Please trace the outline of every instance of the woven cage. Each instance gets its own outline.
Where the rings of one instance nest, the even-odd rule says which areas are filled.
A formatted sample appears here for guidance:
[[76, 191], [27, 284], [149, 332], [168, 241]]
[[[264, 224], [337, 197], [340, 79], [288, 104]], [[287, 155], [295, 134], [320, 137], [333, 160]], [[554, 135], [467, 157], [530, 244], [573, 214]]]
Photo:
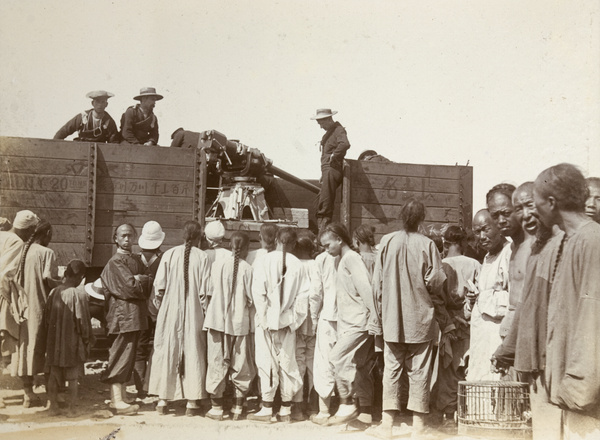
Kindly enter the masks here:
[[476, 434], [488, 437], [498, 437], [527, 438], [531, 436], [531, 410], [529, 394], [529, 385], [525, 383], [504, 381], [490, 381], [472, 382], [460, 381], [458, 387], [458, 426], [460, 435]]

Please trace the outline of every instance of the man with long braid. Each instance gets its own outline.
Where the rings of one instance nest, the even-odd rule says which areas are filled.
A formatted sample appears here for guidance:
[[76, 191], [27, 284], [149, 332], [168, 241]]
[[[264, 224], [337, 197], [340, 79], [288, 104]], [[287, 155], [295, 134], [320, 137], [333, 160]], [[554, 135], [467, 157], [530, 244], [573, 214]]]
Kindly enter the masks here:
[[19, 377], [23, 383], [24, 395], [23, 407], [28, 407], [40, 403], [40, 399], [33, 393], [33, 382], [34, 376], [44, 372], [44, 360], [42, 355], [35, 356], [39, 333], [44, 331], [42, 327], [42, 322], [46, 301], [52, 288], [56, 287], [59, 283], [56, 256], [53, 250], [47, 247], [52, 237], [52, 226], [47, 222], [41, 219], [36, 228], [35, 232], [26, 243], [21, 254], [19, 267], [15, 279], [22, 285], [27, 297], [27, 304], [26, 321], [21, 324], [18, 339], [17, 350], [12, 354], [11, 375]]
[[273, 414], [273, 403], [278, 386], [280, 388], [282, 403], [279, 415], [281, 421], [291, 422], [291, 404], [294, 396], [302, 386], [302, 382], [295, 356], [295, 334], [294, 303], [298, 295], [307, 295], [311, 285], [307, 278], [302, 276], [303, 272], [302, 263], [291, 253], [297, 241], [297, 233], [291, 228], [281, 228], [277, 235], [277, 249], [269, 253], [255, 262], [252, 287], [253, 298], [256, 309], [256, 327], [255, 331], [256, 359], [261, 387], [262, 407], [259, 412], [248, 416], [249, 420], [271, 423]]
[[125, 385], [130, 379], [133, 372], [138, 341], [140, 336], [140, 332], [147, 329], [147, 301], [150, 291], [151, 278], [144, 274], [145, 267], [139, 256], [132, 253], [132, 248], [137, 236], [135, 228], [129, 224], [122, 224], [116, 228], [113, 238], [117, 246], [117, 251], [106, 265], [101, 275], [101, 281], [108, 308], [106, 316], [108, 334], [112, 340], [109, 352], [108, 365], [103, 377], [103, 381], [111, 385], [111, 405], [119, 415], [132, 415], [137, 413], [139, 406], [127, 404], [126, 397]]
[[445, 338], [454, 339], [455, 328], [444, 306], [444, 285], [446, 278], [439, 253], [434, 242], [418, 232], [426, 216], [425, 206], [420, 201], [410, 200], [401, 209], [402, 230], [385, 235], [381, 241], [373, 278], [377, 310], [381, 317], [384, 343], [383, 410], [381, 425], [366, 432], [381, 438], [392, 438], [392, 428], [395, 415], [401, 408], [401, 377], [404, 369], [409, 377], [409, 397], [407, 407], [413, 413], [412, 438], [420, 438], [425, 428], [426, 415], [429, 411], [431, 368], [433, 361], [433, 346], [439, 330]]
[[[9, 356], [16, 350], [19, 338], [20, 324], [12, 312], [15, 308], [13, 303], [15, 297], [11, 293], [11, 286], [18, 267], [24, 244], [31, 238], [40, 219], [32, 211], [24, 210], [17, 213], [10, 229], [0, 231], [0, 348], [1, 356]], [[0, 408], [4, 407], [4, 401], [0, 396]], [[16, 304], [16, 309], [23, 311], [19, 304]]]
[[585, 214], [585, 206], [589, 191], [584, 177], [575, 166], [563, 163], [544, 170], [536, 179], [534, 185], [534, 201], [540, 220], [548, 227], [558, 226], [564, 233], [550, 278], [552, 284], [548, 301], [546, 360], [545, 370], [546, 388], [550, 402], [562, 409], [562, 430], [564, 439], [596, 439], [600, 437], [600, 363], [598, 359], [600, 348], [600, 269], [600, 226]]
[[208, 398], [205, 385], [206, 377], [206, 334], [203, 330], [204, 316], [210, 279], [209, 264], [207, 254], [198, 248], [202, 233], [200, 225], [195, 221], [187, 221], [183, 227], [184, 244], [170, 249], [164, 253], [156, 275], [154, 285], [158, 310], [156, 326], [156, 334], [161, 336], [154, 339], [154, 350], [148, 392], [160, 397], [156, 408], [159, 415], [168, 413], [167, 401], [186, 399], [186, 415], [191, 416], [198, 415], [200, 409], [197, 400]]
[[211, 270], [211, 299], [207, 309], [204, 326], [207, 331], [207, 356], [208, 362], [206, 388], [211, 395], [212, 407], [205, 417], [220, 421], [223, 419], [223, 397], [227, 377], [230, 377], [234, 387], [235, 401], [232, 411], [234, 420], [241, 420], [244, 400], [256, 373], [252, 350], [253, 346], [250, 342], [250, 315], [253, 305], [251, 288], [252, 282], [252, 268], [246, 261], [249, 245], [249, 235], [244, 231], [235, 231], [230, 238], [230, 244], [233, 255], [215, 262]]

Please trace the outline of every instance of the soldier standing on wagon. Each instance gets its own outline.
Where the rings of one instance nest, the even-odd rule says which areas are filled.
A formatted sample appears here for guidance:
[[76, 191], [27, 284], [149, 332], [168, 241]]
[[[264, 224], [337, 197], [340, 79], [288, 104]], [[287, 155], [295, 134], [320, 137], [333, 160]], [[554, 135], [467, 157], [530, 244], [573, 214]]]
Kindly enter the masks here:
[[317, 121], [320, 127], [326, 131], [320, 143], [321, 157], [321, 187], [318, 198], [318, 204], [316, 216], [319, 230], [321, 230], [332, 221], [336, 192], [342, 181], [342, 170], [344, 157], [346, 152], [350, 147], [345, 128], [340, 123], [333, 120], [332, 116], [338, 112], [330, 109], [318, 109], [312, 119]]
[[74, 117], [58, 130], [53, 139], [64, 139], [77, 131], [79, 135], [74, 140], [81, 141], [109, 143], [115, 143], [119, 142], [119, 133], [115, 121], [105, 110], [108, 105], [108, 99], [115, 95], [111, 93], [103, 90], [98, 90], [87, 93], [86, 97], [92, 99], [92, 109], [84, 111]]

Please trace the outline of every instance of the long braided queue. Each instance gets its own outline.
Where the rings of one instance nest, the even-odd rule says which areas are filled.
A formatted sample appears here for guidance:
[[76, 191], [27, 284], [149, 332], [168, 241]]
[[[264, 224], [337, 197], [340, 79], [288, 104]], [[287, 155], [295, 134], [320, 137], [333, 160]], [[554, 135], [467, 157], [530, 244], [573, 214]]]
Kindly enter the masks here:
[[192, 246], [191, 240], [185, 241], [184, 260], [184, 298], [187, 298], [189, 290], [189, 258]]
[[248, 246], [249, 240], [249, 236], [245, 233], [241, 231], [237, 231], [232, 234], [230, 239], [230, 243], [231, 249], [233, 253], [234, 259], [234, 263], [232, 279], [231, 294], [230, 298], [228, 303], [227, 310], [228, 311], [232, 303], [235, 294], [237, 282], [237, 277], [239, 265], [239, 261], [241, 257], [242, 251]]
[[554, 282], [557, 270], [562, 257], [562, 254], [565, 243], [567, 239], [567, 235], [565, 234], [562, 239], [559, 246], [553, 271], [551, 280], [551, 284]]
[[278, 232], [277, 237], [278, 242], [282, 244], [282, 269], [280, 287], [280, 306], [283, 301], [284, 293], [284, 285], [285, 275], [287, 271], [286, 258], [286, 253], [293, 250], [296, 244], [297, 240], [297, 235], [295, 230], [291, 228], [280, 228]]
[[19, 266], [18, 277], [17, 282], [22, 286], [24, 285], [24, 281], [25, 269], [24, 271], [26, 256], [30, 247], [34, 240], [35, 234], [30, 237], [26, 243], [22, 252], [20, 261]]
[[26, 243], [22, 252], [19, 264], [19, 269], [17, 282], [22, 286], [24, 285], [25, 268], [25, 264], [26, 256], [31, 246], [35, 242], [39, 242], [43, 237], [47, 235], [52, 228], [50, 224], [46, 221], [40, 220], [37, 225], [35, 231], [31, 236]]
[[[193, 221], [189, 221], [184, 224], [183, 233], [185, 242], [184, 257], [184, 296], [183, 319], [182, 327], [185, 328], [185, 320], [187, 305], [187, 299], [189, 291], [189, 263], [192, 246], [197, 242], [201, 234], [201, 228], [198, 222]], [[184, 364], [185, 366], [183, 348], [179, 357], [180, 364], [179, 365], [179, 372], [182, 377], [185, 373]]]

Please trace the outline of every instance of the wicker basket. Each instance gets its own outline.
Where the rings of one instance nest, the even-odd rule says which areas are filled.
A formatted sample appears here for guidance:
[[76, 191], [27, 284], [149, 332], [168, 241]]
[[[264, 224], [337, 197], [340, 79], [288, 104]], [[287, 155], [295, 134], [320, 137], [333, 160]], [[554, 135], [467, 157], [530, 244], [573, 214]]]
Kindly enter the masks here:
[[524, 383], [504, 381], [490, 381], [472, 382], [460, 381], [458, 387], [458, 435], [475, 435], [487, 438], [491, 437], [498, 438], [531, 438], [531, 410], [529, 394], [529, 385]]

